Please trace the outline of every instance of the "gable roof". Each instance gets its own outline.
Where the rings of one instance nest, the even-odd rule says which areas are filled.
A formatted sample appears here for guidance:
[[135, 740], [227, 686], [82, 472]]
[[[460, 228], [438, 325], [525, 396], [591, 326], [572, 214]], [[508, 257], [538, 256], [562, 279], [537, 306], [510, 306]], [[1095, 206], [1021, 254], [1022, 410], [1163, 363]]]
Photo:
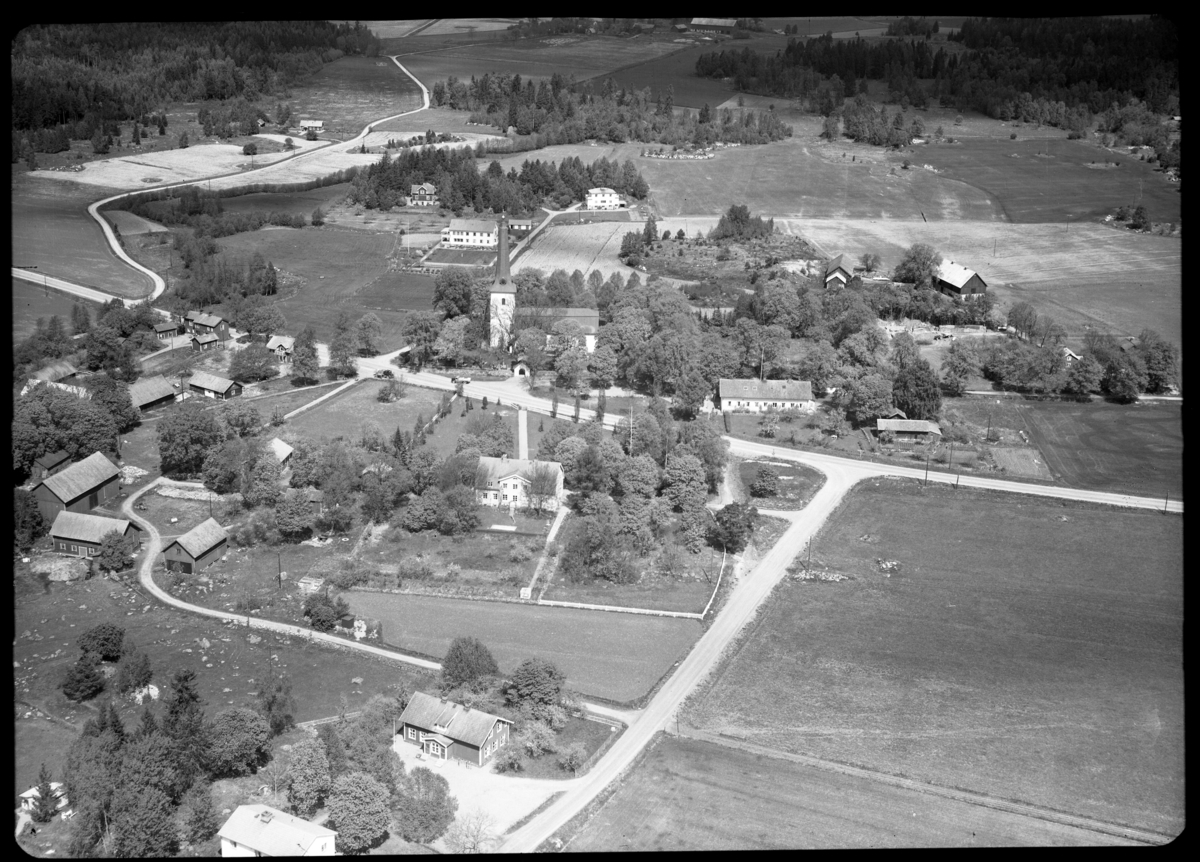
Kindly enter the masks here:
[[510, 720], [475, 709], [469, 709], [458, 703], [442, 700], [421, 692], [415, 692], [400, 717], [400, 722], [431, 729], [439, 728], [439, 732], [453, 739], [481, 748], [498, 720], [513, 724]]
[[88, 493], [111, 479], [120, 475], [120, 470], [100, 452], [96, 452], [58, 473], [48, 477], [41, 482], [63, 502], [68, 503]]
[[306, 853], [317, 839], [324, 837], [336, 837], [337, 832], [266, 805], [253, 804], [238, 806], [218, 832], [220, 837], [257, 851], [264, 856], [300, 856]]
[[712, 26], [734, 28], [736, 25], [736, 19], [708, 18], [693, 18], [691, 22], [691, 26]]
[[124, 536], [132, 523], [125, 519], [114, 519], [90, 514], [61, 511], [57, 514], [50, 531], [50, 536], [98, 544], [104, 535], [114, 530]]
[[836, 270], [840, 270], [850, 276], [850, 270], [844, 265], [844, 254], [840, 254], [831, 260], [827, 266], [826, 271], [826, 281]]
[[[533, 459], [520, 459], [501, 457], [481, 456], [479, 460], [479, 468], [487, 469], [487, 483], [493, 483], [516, 475], [530, 482], [533, 471], [538, 468], [548, 466], [561, 473], [563, 468], [560, 463], [549, 461], [540, 461]], [[477, 471], [477, 482], [479, 475], [481, 471]]]
[[76, 373], [77, 368], [70, 363], [64, 360], [60, 360], [55, 362], [49, 363], [32, 374], [34, 378], [41, 381], [57, 381]]
[[22, 389], [20, 395], [23, 396], [40, 387], [47, 387], [65, 392], [77, 398], [85, 400], [91, 400], [92, 396], [92, 392], [84, 387], [80, 386], [75, 386], [49, 380], [33, 379], [28, 379], [27, 383]]
[[760, 400], [806, 401], [814, 400], [810, 381], [787, 380], [727, 379], [723, 378], [719, 380], [719, 394], [722, 399], [741, 398]]
[[34, 464], [45, 469], [52, 469], [58, 466], [64, 462], [70, 460], [70, 456], [64, 449], [59, 451], [42, 455], [35, 459]]
[[292, 454], [294, 450], [292, 446], [283, 441], [279, 437], [274, 437], [268, 443], [268, 445], [274, 453], [277, 460], [281, 463]]
[[156, 332], [176, 331], [178, 328], [178, 324], [174, 322], [165, 322], [157, 324], [153, 327]]
[[877, 419], [877, 431], [931, 433], [941, 436], [941, 432], [937, 423], [925, 420], [895, 419]]
[[426, 183], [411, 185], [411, 189], [410, 194], [432, 194], [436, 193], [436, 187], [433, 183], [426, 182]]
[[184, 321], [193, 321], [200, 317], [204, 316], [204, 312], [197, 310], [189, 310], [184, 317]]
[[227, 534], [223, 527], [213, 518], [209, 518], [172, 542], [167, 548], [178, 543], [191, 557], [196, 558], [211, 550], [227, 538]]
[[202, 314], [194, 318], [194, 324], [197, 325], [212, 327], [216, 327], [225, 321], [220, 316], [209, 314]]
[[617, 194], [613, 189], [606, 187], [598, 187], [596, 188], [589, 189], [587, 193], [591, 195], [604, 194]]
[[198, 387], [212, 391], [223, 393], [227, 391], [234, 385], [234, 381], [226, 379], [204, 371], [196, 371], [189, 380], [189, 385]]
[[279, 347], [283, 347], [286, 351], [290, 352], [294, 349], [295, 337], [273, 335], [268, 341], [266, 346], [268, 350], [274, 351]]
[[307, 502], [322, 502], [324, 499], [324, 492], [318, 488], [308, 487], [305, 490], [305, 498]]
[[490, 233], [498, 231], [498, 226], [496, 222], [488, 219], [478, 219], [454, 218], [445, 230], [454, 231], [466, 231]]
[[973, 277], [978, 274], [974, 271], [950, 261], [943, 259], [939, 267], [938, 279], [960, 289]]
[[172, 385], [161, 375], [141, 379], [129, 385], [129, 392], [131, 400], [134, 406], [140, 409], [144, 406], [169, 397], [174, 397], [175, 391]]
[[886, 408], [879, 418], [890, 419], [906, 419], [906, 413], [901, 409], [894, 407]]

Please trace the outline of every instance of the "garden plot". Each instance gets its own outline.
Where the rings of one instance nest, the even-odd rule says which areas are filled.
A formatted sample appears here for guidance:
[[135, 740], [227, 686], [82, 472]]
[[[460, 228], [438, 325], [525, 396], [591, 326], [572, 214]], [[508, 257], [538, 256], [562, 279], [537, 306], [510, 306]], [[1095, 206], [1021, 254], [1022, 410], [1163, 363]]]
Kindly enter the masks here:
[[629, 268], [619, 260], [618, 254], [624, 233], [634, 228], [627, 222], [603, 222], [588, 225], [550, 226], [539, 233], [512, 265], [514, 273], [527, 269], [539, 269], [548, 273], [560, 268], [569, 273], [577, 269], [586, 275], [596, 269], [606, 278], [614, 272], [628, 274]]

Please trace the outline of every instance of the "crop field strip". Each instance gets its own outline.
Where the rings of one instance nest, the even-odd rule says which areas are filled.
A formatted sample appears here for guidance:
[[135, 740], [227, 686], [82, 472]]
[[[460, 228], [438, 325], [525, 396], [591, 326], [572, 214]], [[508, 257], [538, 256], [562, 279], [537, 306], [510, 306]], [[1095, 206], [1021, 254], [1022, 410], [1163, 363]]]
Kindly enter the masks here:
[[[883, 482], [858, 485], [815, 542], [813, 560], [851, 578], [838, 583], [783, 583], [689, 715], [692, 726], [715, 733], [732, 732], [756, 744], [1155, 832], [1173, 834], [1183, 825], [1182, 519], [1097, 507], [1080, 507], [947, 489], [921, 492], [909, 485]], [[876, 570], [876, 559], [899, 560], [903, 569], [887, 578]]]
[[514, 274], [524, 269], [533, 268], [549, 273], [560, 268], [570, 273], [578, 269], [586, 275], [593, 270], [599, 270], [606, 278], [613, 272], [627, 273], [629, 269], [617, 258], [624, 232], [635, 229], [629, 222], [603, 222], [587, 225], [552, 225], [542, 230], [512, 263]]

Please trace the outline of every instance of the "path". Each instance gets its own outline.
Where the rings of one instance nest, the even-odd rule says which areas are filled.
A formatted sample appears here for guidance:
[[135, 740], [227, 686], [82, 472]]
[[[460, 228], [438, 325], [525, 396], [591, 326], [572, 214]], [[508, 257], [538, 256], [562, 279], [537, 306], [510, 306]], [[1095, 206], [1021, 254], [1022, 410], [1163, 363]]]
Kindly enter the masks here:
[[528, 423], [528, 410], [521, 406], [518, 410], [518, 451], [517, 458], [523, 460], [529, 458], [528, 432], [527, 421]]

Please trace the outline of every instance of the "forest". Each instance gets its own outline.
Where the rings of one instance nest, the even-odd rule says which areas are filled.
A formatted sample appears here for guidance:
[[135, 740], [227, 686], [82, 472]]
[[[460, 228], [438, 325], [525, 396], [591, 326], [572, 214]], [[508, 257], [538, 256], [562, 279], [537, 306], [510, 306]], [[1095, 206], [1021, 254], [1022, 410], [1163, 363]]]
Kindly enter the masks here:
[[674, 113], [671, 87], [664, 88], [653, 100], [649, 90], [626, 90], [608, 78], [596, 94], [589, 84], [580, 85], [556, 72], [548, 81], [522, 80], [520, 75], [484, 75], [467, 83], [452, 77], [431, 87], [431, 103], [472, 112], [471, 122], [492, 125], [505, 131], [511, 126], [519, 136], [536, 136], [536, 147], [576, 143], [591, 139], [618, 143], [630, 141], [706, 147], [716, 142], [756, 144], [790, 137], [793, 131], [770, 111], [703, 111], [701, 116]]
[[[771, 55], [743, 49], [702, 54], [697, 60], [696, 73], [703, 77], [732, 78], [738, 90], [807, 100], [812, 110], [827, 113], [813, 98], [836, 75], [847, 98], [863, 90], [863, 79], [887, 81], [890, 99], [922, 106], [927, 97], [937, 98], [944, 105], [977, 110], [1000, 120], [1019, 119], [1070, 128], [1082, 115], [1088, 118], [1138, 99], [1154, 114], [1179, 112], [1179, 36], [1173, 22], [1160, 17], [1133, 20], [1090, 18], [1018, 19], [967, 19], [960, 30], [947, 36], [968, 49], [960, 54], [933, 47], [928, 39], [935, 26], [922, 30], [918, 22], [898, 28], [924, 38], [871, 41], [860, 38], [834, 41], [831, 34], [805, 40], [791, 39], [786, 49]], [[928, 95], [917, 79], [934, 79]]]
[[225, 100], [241, 96], [251, 101], [284, 87], [345, 54], [377, 55], [380, 41], [362, 24], [336, 24], [326, 21], [54, 24], [27, 27], [13, 38], [10, 57], [13, 130], [36, 130], [68, 123], [86, 123], [86, 134], [73, 133], [72, 138], [87, 138], [106, 121], [135, 119], [170, 102]]

